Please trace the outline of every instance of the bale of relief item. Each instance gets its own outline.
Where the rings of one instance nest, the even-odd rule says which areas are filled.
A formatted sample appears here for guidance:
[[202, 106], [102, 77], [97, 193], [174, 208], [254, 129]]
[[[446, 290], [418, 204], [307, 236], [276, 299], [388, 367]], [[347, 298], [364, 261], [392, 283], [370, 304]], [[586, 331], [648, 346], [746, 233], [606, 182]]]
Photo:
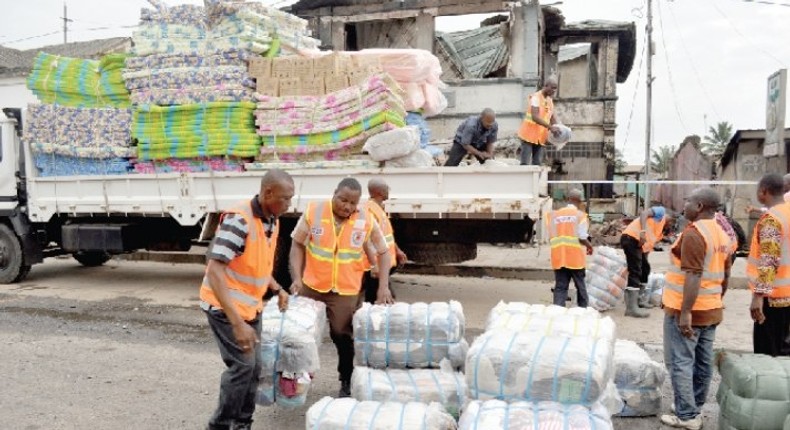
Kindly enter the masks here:
[[599, 311], [605, 311], [614, 308], [621, 299], [627, 282], [627, 267], [625, 259], [622, 253], [610, 247], [602, 246], [595, 248], [595, 252], [588, 260], [585, 281], [589, 298], [589, 306]]
[[749, 430], [782, 429], [790, 412], [790, 357], [773, 357], [757, 354], [741, 354], [724, 352], [719, 354], [716, 360], [721, 379], [716, 398], [720, 408], [719, 429], [726, 430]]
[[577, 336], [585, 336], [615, 340], [615, 324], [611, 318], [602, 316], [599, 312], [591, 308], [569, 308], [552, 305], [533, 305], [522, 302], [504, 302], [500, 301], [490, 312], [487, 320], [486, 331], [520, 331], [548, 335]]
[[465, 320], [462, 306], [458, 301], [427, 303], [420, 302], [411, 304], [400, 302], [390, 306], [365, 304], [354, 314], [353, 323], [356, 365], [376, 368], [425, 368], [438, 367], [442, 359], [448, 359], [453, 369], [459, 369], [463, 366], [468, 348], [468, 344], [464, 338]]
[[363, 147], [363, 151], [367, 152], [373, 161], [383, 161], [395, 159], [406, 156], [420, 148], [420, 132], [418, 128], [413, 125], [382, 132], [368, 138]]
[[436, 163], [432, 155], [424, 149], [418, 149], [402, 157], [392, 159], [385, 161], [385, 167], [399, 167], [403, 168], [416, 167], [428, 167], [435, 166]]
[[391, 369], [379, 370], [366, 367], [355, 367], [351, 382], [351, 393], [354, 398], [361, 401], [367, 400], [378, 401], [415, 402], [429, 403], [438, 401], [455, 419], [459, 416], [460, 410], [466, 402], [466, 382], [463, 374], [454, 371], [445, 360], [441, 369]]
[[524, 332], [486, 332], [475, 340], [469, 350], [466, 363], [466, 377], [471, 399], [485, 400], [494, 398], [509, 401], [555, 401], [567, 404], [591, 405], [601, 398], [612, 376], [613, 340], [603, 338], [558, 336]]
[[324, 397], [309, 408], [306, 414], [305, 430], [348, 430], [352, 429], [377, 430], [411, 430], [415, 429], [430, 430], [456, 430], [456, 421], [443, 408], [439, 403], [423, 403], [411, 402], [407, 403], [393, 402], [361, 401], [351, 398], [344, 398], [334, 399], [330, 397]]
[[613, 429], [612, 423], [606, 410], [601, 405], [595, 405], [591, 408], [578, 405], [566, 405], [554, 402], [517, 402], [509, 403], [499, 400], [482, 401], [476, 400], [471, 402], [465, 407], [459, 422], [459, 430], [520, 430], [525, 429], [548, 430], [568, 429], [579, 430], [609, 430]]
[[647, 352], [634, 342], [626, 340], [617, 340], [615, 344], [614, 363], [614, 380], [618, 392], [624, 403], [623, 409], [615, 415], [624, 417], [647, 416], [657, 415], [661, 411], [662, 397], [662, 388], [667, 372], [663, 365], [651, 359]]
[[264, 406], [276, 403], [282, 406], [293, 407], [304, 404], [311, 380], [311, 375], [320, 369], [319, 349], [324, 333], [326, 321], [326, 311], [325, 304], [305, 297], [294, 296], [289, 299], [288, 309], [284, 312], [280, 312], [276, 298], [268, 301], [261, 315], [260, 351], [262, 356], [262, 370], [256, 399], [257, 403]]
[[647, 286], [645, 290], [649, 296], [650, 303], [656, 306], [660, 306], [662, 302], [662, 298], [663, 290], [665, 283], [665, 278], [664, 274], [650, 274], [648, 277], [648, 281]]

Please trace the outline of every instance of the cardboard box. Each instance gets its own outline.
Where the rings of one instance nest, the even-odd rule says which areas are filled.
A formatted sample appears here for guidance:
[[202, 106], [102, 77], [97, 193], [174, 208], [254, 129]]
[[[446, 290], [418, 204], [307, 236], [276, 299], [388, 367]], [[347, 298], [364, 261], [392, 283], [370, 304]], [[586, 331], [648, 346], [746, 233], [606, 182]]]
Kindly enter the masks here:
[[333, 53], [324, 56], [313, 59], [313, 69], [317, 75], [320, 73], [325, 75], [328, 73], [333, 73], [337, 71], [338, 63], [338, 55]]
[[349, 78], [347, 74], [343, 73], [335, 73], [324, 76], [325, 88], [326, 95], [327, 94], [345, 89], [349, 87]]
[[324, 81], [323, 79], [313, 79], [309, 80], [300, 80], [300, 95], [309, 96], [322, 96], [325, 94]]
[[249, 74], [253, 77], [262, 77], [266, 78], [271, 76], [272, 70], [272, 59], [268, 58], [259, 57], [255, 57], [250, 60], [248, 70]]
[[284, 78], [279, 80], [279, 94], [281, 97], [292, 96], [296, 96], [300, 95], [301, 89], [301, 80], [297, 78]]
[[260, 94], [275, 97], [279, 97], [279, 80], [275, 78], [265, 78], [258, 77], [256, 80], [256, 92]]

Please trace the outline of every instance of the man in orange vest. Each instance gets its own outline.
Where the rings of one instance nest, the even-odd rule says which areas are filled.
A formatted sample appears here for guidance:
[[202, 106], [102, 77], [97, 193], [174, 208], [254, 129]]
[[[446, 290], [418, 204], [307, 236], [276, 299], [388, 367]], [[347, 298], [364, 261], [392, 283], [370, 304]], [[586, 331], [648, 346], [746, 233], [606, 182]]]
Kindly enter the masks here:
[[632, 221], [622, 233], [620, 243], [626, 257], [628, 273], [627, 285], [625, 293], [626, 307], [625, 316], [644, 318], [650, 316], [647, 312], [638, 308], [652, 308], [645, 290], [649, 275], [651, 270], [648, 259], [648, 254], [653, 251], [654, 246], [663, 238], [663, 231], [668, 219], [665, 208], [661, 206], [654, 206], [643, 211], [639, 218]]
[[549, 132], [556, 134], [560, 133], [560, 129], [554, 124], [558, 122], [555, 115], [553, 102], [552, 98], [558, 87], [556, 77], [550, 76], [545, 81], [542, 89], [530, 95], [527, 100], [526, 114], [518, 133], [521, 143], [520, 165], [542, 165], [545, 145]]
[[726, 291], [730, 269], [731, 240], [715, 220], [715, 214], [720, 202], [718, 194], [712, 188], [702, 188], [694, 191], [686, 200], [684, 214], [690, 223], [672, 246], [670, 254], [672, 266], [666, 275], [662, 302], [665, 313], [664, 324], [664, 356], [674, 394], [674, 414], [661, 415], [661, 422], [672, 427], [697, 430], [702, 427], [701, 409], [705, 402], [713, 373], [713, 346], [716, 328], [723, 318], [723, 306], [722, 299]]
[[[366, 202], [365, 207], [378, 224], [381, 229], [387, 243], [390, 256], [395, 256], [395, 258], [391, 258], [391, 263], [390, 276], [397, 267], [401, 267], [407, 262], [408, 258], [406, 254], [400, 249], [395, 240], [393, 228], [389, 218], [384, 209], [384, 202], [389, 199], [389, 186], [384, 180], [377, 178], [373, 178], [368, 183], [369, 200]], [[377, 275], [378, 269], [377, 263], [374, 259], [369, 270], [363, 276], [362, 288], [364, 291], [364, 297], [361, 293], [359, 298], [364, 298], [364, 301], [371, 303], [375, 303], [377, 299], [378, 285], [378, 279]], [[394, 299], [395, 295], [390, 285], [390, 290]], [[375, 255], [375, 252], [369, 252], [370, 254]]]
[[752, 300], [750, 308], [752, 318], [754, 322], [753, 337], [754, 352], [774, 356], [790, 356], [790, 203], [784, 202], [782, 177], [777, 174], [767, 174], [758, 183], [757, 199], [768, 209], [761, 217], [754, 229], [747, 265], [747, 275], [752, 293]]
[[346, 177], [338, 185], [331, 200], [309, 204], [292, 233], [293, 240], [290, 255], [291, 274], [293, 281], [290, 292], [326, 303], [330, 334], [338, 353], [338, 370], [341, 386], [338, 397], [350, 397], [350, 382], [353, 370], [354, 348], [352, 318], [358, 306], [363, 274], [369, 266], [365, 257], [366, 248], [373, 249], [374, 258], [378, 260], [378, 287], [376, 304], [390, 304], [394, 303], [389, 287], [389, 270], [391, 266], [388, 245], [377, 222], [369, 214], [367, 210], [358, 210], [362, 187], [356, 179]]
[[288, 302], [288, 293], [271, 277], [279, 228], [278, 217], [288, 210], [294, 193], [294, 182], [288, 173], [278, 170], [270, 170], [262, 178], [260, 192], [252, 200], [243, 202], [224, 213], [208, 255], [208, 263], [200, 291], [200, 305], [207, 316], [209, 324], [218, 344], [221, 356], [227, 367], [221, 378], [219, 404], [206, 428], [211, 430], [250, 429], [255, 408], [255, 399], [261, 370], [262, 360], [258, 344], [261, 327], [260, 316], [263, 306], [263, 298], [268, 289], [277, 293], [280, 310], [286, 310]]
[[[572, 278], [577, 291], [577, 303], [579, 307], [586, 308], [588, 304], [588, 297], [585, 282], [586, 255], [592, 255], [592, 246], [588, 239], [588, 231], [589, 223], [587, 215], [578, 209], [582, 202], [582, 193], [577, 189], [569, 191], [566, 199], [568, 203], [566, 207], [551, 212], [547, 219], [551, 249], [551, 261], [555, 276], [555, 285], [553, 295], [553, 303], [558, 306], [565, 306], [569, 285]], [[586, 252], [582, 247], [586, 248]]]

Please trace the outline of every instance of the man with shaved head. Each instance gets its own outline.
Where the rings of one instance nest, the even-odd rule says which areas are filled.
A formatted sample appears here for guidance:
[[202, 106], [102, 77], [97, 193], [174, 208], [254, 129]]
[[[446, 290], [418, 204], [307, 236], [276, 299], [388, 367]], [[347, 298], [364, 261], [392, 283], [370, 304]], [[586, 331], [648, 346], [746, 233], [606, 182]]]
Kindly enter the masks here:
[[208, 263], [200, 291], [200, 306], [204, 311], [219, 348], [221, 356], [227, 367], [221, 379], [218, 407], [209, 421], [207, 429], [217, 430], [232, 429], [250, 429], [255, 408], [255, 401], [262, 364], [258, 335], [261, 330], [260, 315], [263, 309], [263, 297], [269, 289], [277, 294], [280, 310], [286, 310], [289, 295], [274, 279], [272, 274], [279, 229], [278, 217], [289, 209], [294, 192], [294, 182], [289, 174], [280, 170], [269, 170], [262, 179], [259, 194], [250, 200], [240, 203], [223, 213], [220, 225], [208, 254]]
[[458, 166], [463, 159], [468, 156], [473, 156], [482, 164], [489, 159], [493, 159], [494, 155], [494, 145], [497, 139], [498, 129], [495, 112], [490, 108], [485, 108], [479, 116], [470, 116], [458, 127], [445, 166]]
[[586, 214], [578, 209], [582, 202], [582, 192], [576, 189], [569, 191], [566, 197], [568, 203], [564, 208], [553, 211], [549, 214], [546, 220], [550, 238], [552, 267], [555, 274], [555, 284], [553, 292], [553, 303], [558, 306], [565, 306], [569, 285], [572, 278], [577, 291], [577, 306], [585, 308], [588, 304], [588, 298], [585, 281], [586, 255], [592, 255], [592, 246], [588, 238], [588, 230], [589, 222]]
[[668, 426], [696, 430], [702, 427], [701, 409], [705, 402], [713, 373], [713, 346], [716, 328], [723, 318], [723, 297], [726, 291], [730, 269], [731, 240], [714, 218], [720, 203], [720, 196], [711, 188], [696, 189], [686, 200], [683, 212], [689, 223], [671, 248], [670, 257], [672, 266], [666, 275], [662, 299], [664, 311], [664, 355], [673, 391], [674, 414], [661, 415], [661, 421]]
[[790, 356], [790, 266], [787, 262], [790, 257], [788, 250], [790, 243], [790, 203], [784, 202], [785, 180], [779, 174], [767, 174], [758, 182], [757, 200], [768, 209], [760, 218], [754, 229], [747, 266], [747, 276], [752, 296], [750, 311], [754, 322], [753, 337], [754, 352], [774, 356]]
[[553, 97], [558, 87], [557, 77], [551, 76], [545, 79], [542, 89], [530, 95], [527, 100], [527, 107], [525, 117], [518, 132], [518, 136], [521, 141], [521, 153], [520, 157], [521, 165], [541, 165], [543, 160], [545, 146], [549, 132], [559, 135], [560, 131], [556, 124], [558, 122], [554, 110]]

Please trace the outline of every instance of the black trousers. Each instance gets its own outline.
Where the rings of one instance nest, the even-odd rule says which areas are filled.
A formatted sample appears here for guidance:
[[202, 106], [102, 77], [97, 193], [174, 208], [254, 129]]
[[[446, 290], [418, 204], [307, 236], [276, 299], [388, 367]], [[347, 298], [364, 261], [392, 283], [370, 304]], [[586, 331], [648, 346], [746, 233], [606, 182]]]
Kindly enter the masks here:
[[753, 340], [754, 348], [754, 352], [758, 354], [764, 354], [772, 356], [790, 356], [790, 307], [770, 307], [767, 297], [763, 303], [763, 312], [766, 318], [763, 324], [754, 323]]
[[[460, 143], [454, 142], [451, 148], [444, 166], [458, 166], [463, 159], [468, 153]], [[480, 164], [484, 164], [486, 160], [476, 156], [475, 156]]]
[[651, 271], [647, 253], [643, 253], [642, 249], [637, 240], [630, 236], [623, 234], [621, 237], [620, 243], [626, 257], [628, 274], [627, 286], [638, 288], [642, 284], [646, 284]]
[[[370, 271], [366, 271], [363, 277], [362, 284], [362, 288], [363, 292], [359, 296], [364, 299], [364, 301], [369, 303], [374, 304], [377, 298], [378, 289], [379, 285], [378, 278], [375, 278], [370, 275]], [[389, 287], [393, 298], [396, 298], [391, 281]], [[390, 271], [390, 276], [398, 270], [394, 267]]]
[[563, 268], [554, 270], [555, 276], [555, 284], [553, 296], [553, 301], [554, 305], [560, 306], [564, 307], [566, 299], [568, 295], [569, 285], [572, 278], [577, 291], [577, 303], [579, 307], [586, 308], [588, 305], [588, 295], [586, 290], [585, 277], [585, 269], [574, 269]]

